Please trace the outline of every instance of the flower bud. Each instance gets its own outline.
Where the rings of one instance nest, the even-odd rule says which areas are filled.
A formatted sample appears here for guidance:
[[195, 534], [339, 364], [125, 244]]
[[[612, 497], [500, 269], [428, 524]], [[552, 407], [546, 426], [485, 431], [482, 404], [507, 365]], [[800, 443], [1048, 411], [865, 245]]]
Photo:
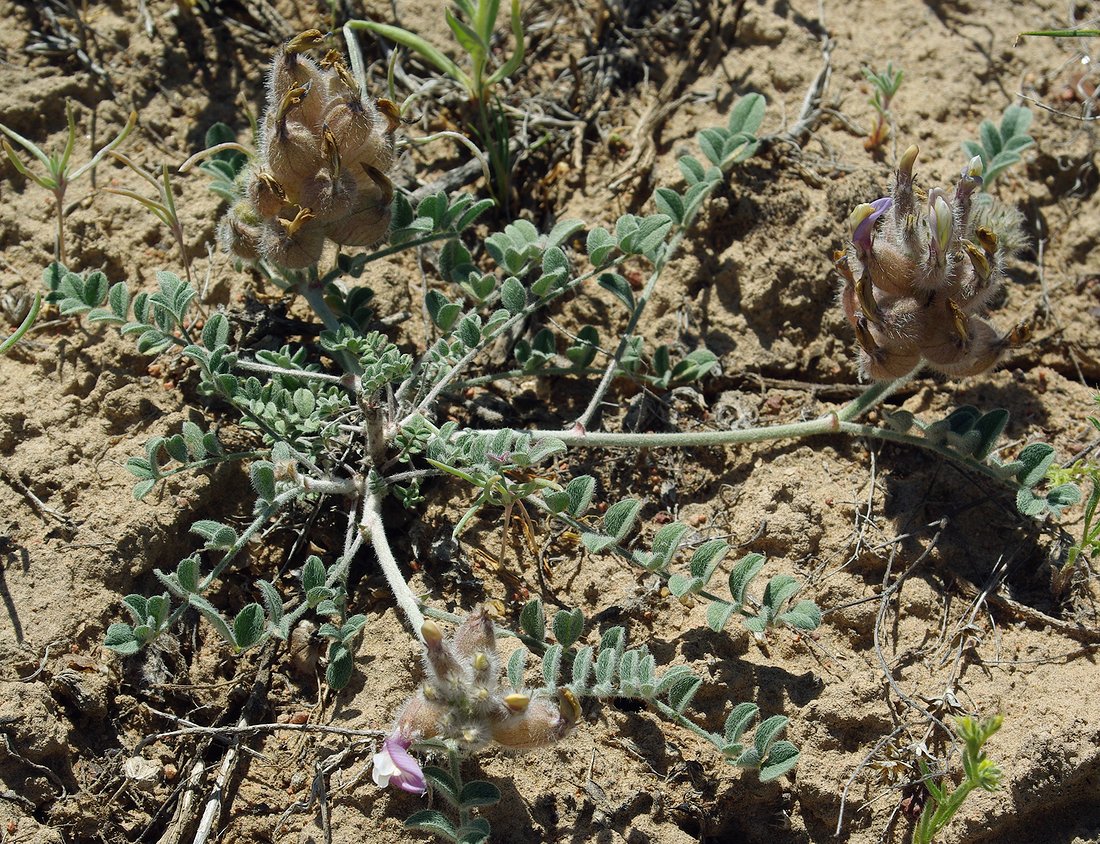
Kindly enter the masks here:
[[860, 257], [871, 249], [872, 232], [876, 223], [883, 213], [891, 207], [893, 200], [887, 196], [868, 204], [862, 204], [853, 209], [849, 217], [849, 223], [853, 231], [852, 240]]
[[917, 145], [910, 145], [904, 152], [899, 162], [898, 171], [902, 176], [911, 181], [913, 167], [919, 153], [919, 149]]
[[950, 242], [953, 220], [951, 209], [943, 195], [942, 190], [938, 188], [929, 193], [929, 210], [927, 220], [931, 236], [930, 244], [933, 248], [937, 261], [941, 264], [945, 259]]

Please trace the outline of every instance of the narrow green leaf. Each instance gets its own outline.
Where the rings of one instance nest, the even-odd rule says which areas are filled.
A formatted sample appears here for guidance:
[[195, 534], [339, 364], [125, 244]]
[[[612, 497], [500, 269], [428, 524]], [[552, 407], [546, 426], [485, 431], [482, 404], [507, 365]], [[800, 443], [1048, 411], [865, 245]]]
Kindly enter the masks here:
[[122, 623], [114, 623], [109, 626], [105, 636], [104, 645], [108, 648], [123, 656], [133, 655], [141, 648], [141, 643], [138, 642], [130, 625]]
[[312, 554], [306, 561], [302, 569], [301, 578], [303, 591], [307, 592], [324, 585], [327, 574], [326, 568], [318, 556]]
[[754, 135], [762, 123], [765, 115], [766, 105], [766, 100], [761, 94], [751, 93], [742, 97], [731, 111], [728, 122], [728, 129], [734, 133], [743, 133]]
[[753, 743], [761, 759], [765, 758], [772, 744], [787, 726], [789, 718], [783, 715], [775, 715], [762, 722], [755, 732]]
[[726, 741], [730, 743], [737, 743], [759, 712], [759, 706], [749, 702], [743, 702], [735, 706], [727, 718], [723, 734]]
[[1023, 468], [1017, 472], [1017, 480], [1023, 487], [1030, 488], [1039, 483], [1045, 476], [1048, 469], [1054, 458], [1054, 450], [1050, 445], [1043, 443], [1034, 443], [1024, 448], [1017, 457], [1018, 461], [1023, 464]]
[[348, 648], [341, 643], [334, 643], [329, 650], [329, 661], [326, 670], [326, 683], [332, 689], [338, 691], [346, 687], [350, 681], [354, 668], [354, 659]]
[[527, 299], [527, 294], [522, 282], [513, 276], [509, 276], [501, 286], [501, 304], [513, 315], [520, 313], [526, 305]]
[[583, 516], [590, 506], [595, 490], [595, 479], [591, 476], [583, 475], [572, 479], [566, 486], [565, 490], [569, 497], [568, 513], [577, 518]]
[[628, 309], [632, 312], [636, 306], [633, 292], [628, 281], [622, 276], [617, 273], [611, 272], [600, 274], [598, 282], [599, 286], [609, 291], [621, 301], [625, 304]]

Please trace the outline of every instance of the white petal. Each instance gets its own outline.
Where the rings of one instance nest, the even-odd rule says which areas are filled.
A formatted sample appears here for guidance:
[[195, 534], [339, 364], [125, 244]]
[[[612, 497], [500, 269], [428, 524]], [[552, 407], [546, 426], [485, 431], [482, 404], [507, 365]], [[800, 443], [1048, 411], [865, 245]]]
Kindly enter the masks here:
[[377, 786], [384, 788], [388, 786], [390, 778], [399, 773], [398, 769], [392, 758], [388, 752], [384, 750], [373, 756], [373, 761], [372, 778]]

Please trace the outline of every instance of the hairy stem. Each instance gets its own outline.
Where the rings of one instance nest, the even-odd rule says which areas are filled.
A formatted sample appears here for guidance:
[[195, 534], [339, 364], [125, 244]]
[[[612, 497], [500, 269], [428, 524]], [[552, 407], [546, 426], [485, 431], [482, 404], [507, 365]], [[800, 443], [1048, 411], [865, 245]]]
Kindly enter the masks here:
[[370, 491], [365, 498], [360, 523], [360, 530], [368, 535], [373, 546], [380, 566], [398, 604], [417, 637], [422, 641], [421, 629], [424, 624], [424, 617], [421, 611], [416, 597], [401, 574], [396, 560], [388, 542], [381, 514], [381, 495]]

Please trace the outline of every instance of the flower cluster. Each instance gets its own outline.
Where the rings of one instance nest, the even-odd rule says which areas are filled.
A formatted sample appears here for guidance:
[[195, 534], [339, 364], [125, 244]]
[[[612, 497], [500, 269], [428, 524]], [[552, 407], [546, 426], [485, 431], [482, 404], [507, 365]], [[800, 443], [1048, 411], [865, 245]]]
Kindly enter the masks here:
[[482, 607], [472, 613], [449, 640], [445, 640], [439, 626], [429, 620], [423, 626], [426, 677], [417, 693], [405, 704], [396, 720], [395, 735], [406, 741], [435, 738], [450, 742], [462, 753], [474, 752], [493, 742], [512, 750], [533, 749], [559, 740], [571, 730], [580, 718], [579, 702], [569, 689], [562, 688], [553, 693], [506, 692], [500, 685], [500, 666], [492, 623]]
[[364, 96], [337, 51], [331, 51], [318, 63], [306, 53], [322, 44], [323, 34], [312, 29], [287, 42], [274, 58], [268, 79], [268, 102], [260, 128], [260, 151], [241, 175], [242, 195], [219, 224], [219, 239], [225, 249], [247, 260], [267, 259], [288, 268], [301, 268], [318, 262], [326, 239], [345, 246], [370, 246], [381, 240], [388, 232], [393, 188], [387, 176], [394, 156], [394, 132], [400, 121], [396, 106], [388, 100], [372, 100]]
[[976, 375], [993, 367], [1007, 349], [1028, 339], [1023, 325], [1002, 336], [985, 317], [988, 305], [1004, 282], [1005, 237], [988, 224], [995, 216], [980, 219], [974, 212], [972, 198], [982, 182], [980, 158], [972, 159], [951, 194], [939, 187], [918, 198], [913, 182], [913, 167], [918, 151], [913, 145], [902, 156], [891, 195], [856, 207], [849, 218], [853, 231], [850, 248], [833, 256], [844, 283], [840, 300], [860, 346], [860, 373], [876, 380], [904, 376], [923, 361], [950, 376]]

